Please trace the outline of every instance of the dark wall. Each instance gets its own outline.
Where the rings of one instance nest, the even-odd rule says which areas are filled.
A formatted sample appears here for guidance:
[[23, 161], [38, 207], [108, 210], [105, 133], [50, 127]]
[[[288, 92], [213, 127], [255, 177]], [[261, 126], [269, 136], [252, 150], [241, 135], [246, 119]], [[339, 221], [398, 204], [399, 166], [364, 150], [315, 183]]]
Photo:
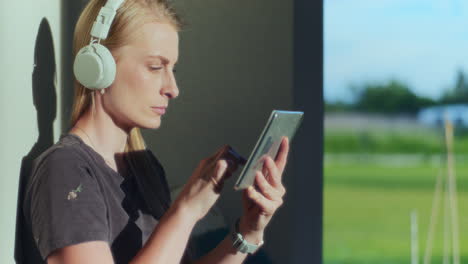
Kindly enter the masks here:
[[[180, 92], [179, 98], [171, 102], [167, 113], [162, 119], [162, 126], [156, 131], [146, 131], [145, 135], [149, 144], [165, 165], [170, 186], [178, 186], [186, 182], [200, 160], [212, 154], [224, 144], [229, 144], [246, 157], [250, 154], [270, 114], [273, 109], [294, 110], [293, 101], [293, 2], [280, 0], [232, 1], [205, 0], [177, 2], [178, 8], [189, 24], [180, 34], [180, 52], [177, 75]], [[267, 255], [257, 263], [291, 263], [292, 244], [288, 242], [294, 240], [294, 233], [286, 227], [294, 227], [292, 206], [295, 202], [292, 190], [287, 195], [284, 206], [279, 210], [270, 224], [265, 235], [265, 244], [262, 250]], [[242, 213], [241, 193], [232, 189], [238, 172], [226, 184], [218, 204], [228, 224], [232, 224]], [[292, 187], [293, 177], [290, 163], [283, 177], [287, 188]]]

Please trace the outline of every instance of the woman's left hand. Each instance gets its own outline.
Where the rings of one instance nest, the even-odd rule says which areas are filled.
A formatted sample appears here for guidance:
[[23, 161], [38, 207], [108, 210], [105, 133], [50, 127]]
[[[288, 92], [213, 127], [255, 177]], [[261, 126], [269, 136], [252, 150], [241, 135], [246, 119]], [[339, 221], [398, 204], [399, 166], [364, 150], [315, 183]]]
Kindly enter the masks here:
[[275, 161], [269, 156], [264, 157], [264, 165], [262, 171], [257, 171], [255, 182], [259, 190], [252, 186], [244, 190], [242, 198], [243, 202], [243, 214], [240, 220], [239, 227], [240, 231], [248, 242], [253, 243], [257, 243], [263, 239], [264, 230], [278, 208], [283, 204], [283, 200], [286, 190], [282, 183], [282, 175], [286, 165], [289, 149], [289, 141], [287, 137], [283, 137], [281, 143], [278, 153], [276, 156]]

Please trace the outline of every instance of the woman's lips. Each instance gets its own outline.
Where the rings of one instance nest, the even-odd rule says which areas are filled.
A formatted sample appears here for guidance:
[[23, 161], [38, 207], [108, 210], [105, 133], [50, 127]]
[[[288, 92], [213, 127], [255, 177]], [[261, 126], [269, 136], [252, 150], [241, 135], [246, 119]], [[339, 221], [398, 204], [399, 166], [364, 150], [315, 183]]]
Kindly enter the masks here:
[[151, 107], [153, 111], [154, 112], [155, 112], [161, 115], [164, 115], [166, 111], [166, 107]]

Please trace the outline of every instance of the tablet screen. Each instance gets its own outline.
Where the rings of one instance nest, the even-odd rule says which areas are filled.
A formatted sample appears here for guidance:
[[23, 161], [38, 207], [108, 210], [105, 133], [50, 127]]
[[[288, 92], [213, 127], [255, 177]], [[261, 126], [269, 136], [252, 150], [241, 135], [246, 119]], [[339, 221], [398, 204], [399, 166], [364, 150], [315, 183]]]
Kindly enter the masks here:
[[255, 178], [255, 174], [257, 170], [262, 170], [263, 166], [263, 161], [261, 158], [265, 155], [269, 155], [274, 161], [280, 146], [282, 137], [286, 135], [291, 143], [295, 134], [303, 119], [303, 112], [291, 111], [273, 110], [262, 133], [255, 146], [234, 187], [235, 190], [243, 190], [254, 184]]

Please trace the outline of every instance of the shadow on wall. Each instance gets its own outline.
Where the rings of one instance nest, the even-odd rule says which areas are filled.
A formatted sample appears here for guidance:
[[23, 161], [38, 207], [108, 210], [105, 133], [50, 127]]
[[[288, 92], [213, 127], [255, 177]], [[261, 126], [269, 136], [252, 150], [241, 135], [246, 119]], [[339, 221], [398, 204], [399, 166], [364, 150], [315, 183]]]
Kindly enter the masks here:
[[23, 208], [22, 203], [25, 191], [24, 189], [29, 179], [32, 162], [38, 156], [53, 144], [54, 137], [53, 132], [53, 123], [56, 117], [57, 96], [56, 95], [56, 69], [54, 49], [52, 35], [50, 25], [46, 18], [42, 18], [36, 39], [34, 55], [34, 68], [32, 76], [32, 88], [33, 102], [37, 112], [37, 122], [39, 134], [37, 141], [32, 147], [28, 154], [23, 157], [21, 165], [18, 189], [18, 195], [16, 225], [15, 244], [15, 251], [14, 256], [17, 263], [35, 263], [40, 256], [38, 251], [30, 252], [30, 248], [36, 248], [26, 246], [30, 243], [35, 243], [32, 240], [32, 235], [29, 235], [29, 229], [24, 225]]

